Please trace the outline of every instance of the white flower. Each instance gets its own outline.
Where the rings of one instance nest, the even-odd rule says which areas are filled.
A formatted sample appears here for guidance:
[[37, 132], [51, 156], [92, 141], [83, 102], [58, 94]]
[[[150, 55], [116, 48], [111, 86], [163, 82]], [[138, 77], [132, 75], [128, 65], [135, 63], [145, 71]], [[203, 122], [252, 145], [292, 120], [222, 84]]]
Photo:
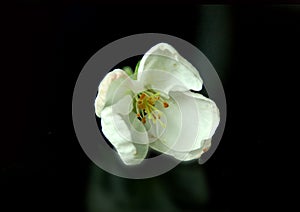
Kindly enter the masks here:
[[102, 132], [115, 148], [123, 162], [128, 165], [133, 165], [141, 163], [146, 156], [148, 152], [149, 147], [157, 151], [170, 155], [179, 160], [185, 161], [199, 158], [203, 152], [207, 151], [211, 144], [211, 139], [220, 121], [219, 110], [214, 102], [200, 94], [190, 91], [191, 90], [198, 91], [202, 89], [203, 82], [198, 71], [171, 46], [165, 43], [159, 43], [150, 49], [143, 57], [138, 67], [136, 75], [128, 76], [122, 69], [116, 69], [106, 75], [100, 84], [98, 90], [98, 94], [95, 101], [95, 107], [96, 115], [101, 118]]

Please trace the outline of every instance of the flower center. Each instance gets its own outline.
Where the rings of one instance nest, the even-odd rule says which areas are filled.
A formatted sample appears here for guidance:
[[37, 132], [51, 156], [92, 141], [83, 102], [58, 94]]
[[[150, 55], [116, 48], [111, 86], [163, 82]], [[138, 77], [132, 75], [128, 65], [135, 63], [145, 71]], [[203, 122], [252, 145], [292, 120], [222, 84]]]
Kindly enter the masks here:
[[135, 96], [136, 103], [135, 107], [136, 109], [137, 117], [144, 125], [146, 122], [146, 118], [153, 121], [155, 125], [157, 120], [161, 125], [161, 126], [166, 127], [164, 123], [160, 120], [162, 113], [160, 110], [155, 107], [155, 105], [157, 102], [163, 105], [164, 109], [169, 107], [169, 105], [166, 100], [162, 97], [161, 97], [159, 92], [156, 92], [148, 90], [140, 93]]

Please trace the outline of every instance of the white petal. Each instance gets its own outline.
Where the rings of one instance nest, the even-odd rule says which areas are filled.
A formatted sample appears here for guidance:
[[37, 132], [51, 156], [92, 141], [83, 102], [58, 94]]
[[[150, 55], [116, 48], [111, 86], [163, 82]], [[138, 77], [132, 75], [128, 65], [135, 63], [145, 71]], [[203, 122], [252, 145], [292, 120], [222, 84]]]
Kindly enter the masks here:
[[[192, 92], [188, 91], [190, 92], [184, 92], [185, 95], [192, 97], [196, 99], [197, 99], [198, 112], [200, 112], [199, 116], [203, 122], [202, 123], [203, 125], [204, 120], [211, 121], [211, 124], [210, 131], [209, 135], [205, 136], [205, 139], [210, 138], [212, 137], [216, 130], [218, 126], [220, 121], [220, 117], [219, 110], [214, 101], [200, 94]], [[206, 126], [209, 126], [208, 122]], [[205, 119], [203, 118], [200, 117], [205, 117]]]
[[[159, 115], [160, 117], [161, 118], [154, 123], [152, 120], [148, 120], [145, 125], [147, 129], [148, 137], [150, 143], [155, 141], [161, 137], [164, 133], [166, 129], [167, 128], [163, 126], [167, 126], [167, 119], [166, 114], [163, 113], [158, 115], [157, 114], [154, 110], [154, 114], [158, 117]], [[158, 106], [158, 109], [159, 107], [162, 111], [162, 108]]]
[[133, 101], [131, 96], [130, 95], [126, 95], [115, 104], [111, 106], [113, 110], [113, 112], [120, 113], [118, 114], [126, 115], [130, 113], [132, 111], [133, 107]]
[[204, 141], [203, 148], [202, 147], [203, 152], [201, 153], [207, 152], [211, 146], [211, 139], [208, 139]]
[[146, 156], [148, 151], [148, 138], [145, 128], [143, 132], [140, 128], [139, 131], [132, 130], [132, 126], [130, 122], [129, 116], [131, 116], [132, 112], [126, 115], [119, 113], [118, 114], [118, 110], [121, 107], [120, 100], [116, 105], [105, 107], [101, 114], [102, 117], [101, 122], [103, 132], [106, 137], [116, 149], [120, 157], [125, 164], [130, 165], [135, 165], [141, 163]]
[[179, 106], [177, 102], [172, 98], [171, 97], [168, 101], [169, 108], [164, 108], [162, 105], [158, 104], [155, 105], [163, 114], [164, 117], [166, 117], [166, 121], [163, 123], [166, 125], [165, 128], [158, 123], [154, 124], [150, 121], [148, 122], [150, 122], [152, 126], [150, 130], [148, 132], [149, 136], [154, 140], [159, 139], [169, 148], [173, 147], [176, 143], [177, 140], [181, 133], [182, 126], [182, 118]]
[[119, 69], [116, 69], [111, 72], [108, 73], [101, 82], [98, 88], [98, 94], [95, 100], [95, 111], [97, 116], [101, 118], [101, 112], [105, 106], [109, 106], [114, 104], [119, 100], [126, 95], [130, 94], [133, 95], [133, 93], [137, 92], [143, 89], [138, 81], [134, 80], [131, 79], [123, 70]]
[[[176, 152], [190, 152], [198, 149], [202, 149], [203, 145], [206, 140], [211, 138], [215, 131], [219, 123], [219, 113], [218, 109], [213, 101], [199, 94], [195, 94], [191, 92], [170, 92], [170, 96], [175, 100], [176, 104], [171, 103], [164, 111], [168, 121], [165, 131], [159, 139], [168, 148]], [[165, 150], [161, 150], [157, 150], [162, 152]]]
[[171, 45], [164, 43], [159, 43], [150, 49], [143, 57], [139, 65], [137, 79], [143, 82], [146, 87], [162, 91], [166, 94], [170, 91], [186, 91], [191, 89], [197, 91], [202, 89], [202, 84], [203, 82], [198, 72], [195, 67], [182, 57]]

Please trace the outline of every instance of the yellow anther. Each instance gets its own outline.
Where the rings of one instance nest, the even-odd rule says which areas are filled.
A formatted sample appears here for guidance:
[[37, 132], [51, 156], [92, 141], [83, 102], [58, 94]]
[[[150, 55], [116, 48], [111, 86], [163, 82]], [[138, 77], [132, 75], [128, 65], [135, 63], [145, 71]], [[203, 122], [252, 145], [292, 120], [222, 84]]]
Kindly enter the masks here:
[[150, 121], [151, 119], [154, 124], [156, 124], [156, 120], [158, 119], [161, 125], [166, 126], [160, 120], [162, 112], [158, 110], [155, 106], [155, 105], [157, 101], [161, 103], [164, 107], [165, 108], [166, 108], [170, 105], [163, 99], [165, 98], [161, 97], [159, 92], [155, 92], [151, 90], [147, 90], [135, 96], [136, 102], [136, 115], [139, 119], [144, 125], [146, 123], [146, 119], [147, 117]]
[[152, 97], [148, 98], [149, 105], [150, 104], [154, 106], [156, 101], [158, 101], [154, 98], [153, 99]]

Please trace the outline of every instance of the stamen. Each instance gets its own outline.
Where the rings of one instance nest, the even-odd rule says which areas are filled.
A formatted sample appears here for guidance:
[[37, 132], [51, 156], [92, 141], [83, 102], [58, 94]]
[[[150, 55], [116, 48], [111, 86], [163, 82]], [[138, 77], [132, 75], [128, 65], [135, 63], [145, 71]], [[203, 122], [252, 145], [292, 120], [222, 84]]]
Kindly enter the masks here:
[[144, 116], [141, 120], [144, 125], [146, 122], [146, 118]]
[[136, 115], [139, 120], [144, 124], [146, 123], [146, 119], [147, 117], [150, 121], [151, 119], [154, 124], [156, 124], [156, 120], [158, 120], [161, 126], [166, 127], [166, 125], [160, 120], [162, 113], [162, 112], [155, 107], [156, 102], [160, 102], [163, 106], [165, 108], [169, 107], [169, 105], [163, 97], [161, 97], [159, 92], [151, 91], [153, 90], [147, 90], [149, 91], [144, 91], [140, 93], [135, 96], [136, 102]]
[[158, 120], [162, 127], [166, 128], [166, 126], [159, 118]]
[[155, 105], [155, 101], [156, 101], [154, 98], [150, 97], [148, 101], [150, 104], [151, 105], [155, 106], [153, 105]]
[[145, 108], [147, 115], [148, 113], [148, 118], [151, 119], [152, 119], [152, 117], [149, 107], [148, 109], [148, 105], [147, 104]]
[[141, 110], [145, 109], [145, 104], [141, 103], [142, 104], [138, 104], [138, 108]]
[[142, 93], [140, 97], [140, 100], [143, 100], [144, 99], [146, 95], [143, 93]]
[[152, 114], [154, 118], [155, 120], [156, 118], [157, 117], [153, 114]]
[[152, 105], [150, 104], [149, 106], [154, 110], [159, 111], [159, 109], [158, 109]]
[[136, 113], [139, 114], [138, 105], [136, 100]]

